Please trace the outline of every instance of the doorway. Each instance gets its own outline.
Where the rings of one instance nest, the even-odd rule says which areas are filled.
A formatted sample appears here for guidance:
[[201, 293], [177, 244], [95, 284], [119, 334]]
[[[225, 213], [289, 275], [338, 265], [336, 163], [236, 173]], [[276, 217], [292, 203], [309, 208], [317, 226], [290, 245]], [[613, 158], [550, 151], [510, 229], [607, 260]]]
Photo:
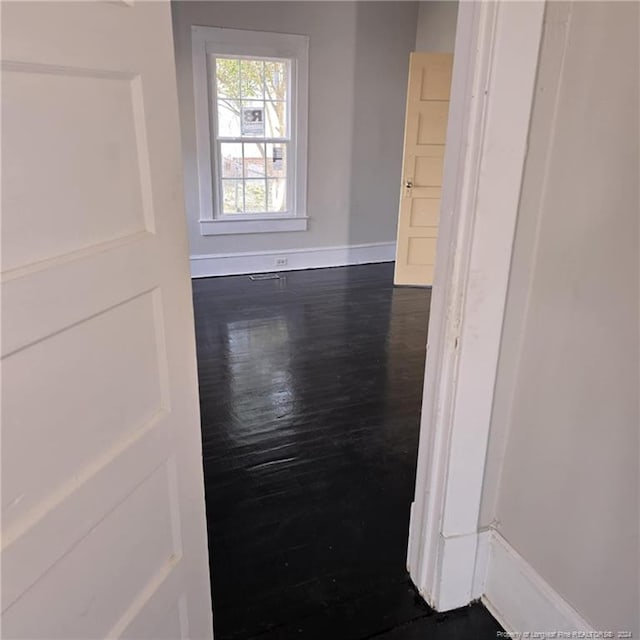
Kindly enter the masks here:
[[[349, 411], [370, 410], [368, 432], [362, 425], [360, 436], [373, 442], [397, 422], [375, 377], [384, 376], [392, 387], [421, 398], [430, 290], [391, 288], [396, 230], [409, 53], [414, 46], [416, 20], [407, 20], [410, 10], [385, 3], [329, 4], [295, 3], [279, 14], [278, 31], [285, 31], [311, 11], [316, 25], [331, 25], [331, 43], [315, 30], [309, 37], [309, 153], [336, 137], [329, 156], [309, 157], [309, 235], [238, 235], [222, 233], [216, 238], [203, 236], [213, 227], [236, 223], [200, 215], [193, 246], [194, 285], [200, 364], [204, 448], [212, 557], [212, 579], [217, 627], [222, 634], [293, 633], [296, 624], [310, 633], [320, 624], [327, 631], [354, 617], [353, 638], [390, 631], [400, 624], [433, 625], [436, 619], [414, 592], [406, 571], [406, 544], [421, 402], [411, 403], [404, 428], [414, 439], [404, 449], [406, 469], [392, 473], [384, 469], [389, 456], [384, 447], [349, 469], [359, 482], [322, 475], [328, 451], [307, 444], [323, 431], [312, 419], [324, 420], [331, 460], [341, 467], [354, 444], [347, 435], [333, 435], [331, 416], [341, 428]], [[220, 56], [241, 55], [241, 50], [223, 50], [214, 33], [206, 34], [206, 4], [200, 3], [189, 16], [183, 3], [174, 5], [178, 66], [194, 52], [179, 46], [185, 35], [211, 37], [199, 58], [200, 70], [193, 78], [179, 73], [179, 86], [188, 81], [183, 117], [187, 146], [197, 151], [208, 130], [198, 128], [198, 96], [213, 72], [210, 95], [231, 93], [217, 75]], [[271, 16], [225, 6], [210, 28], [229, 38], [234, 34], [268, 28]], [[332, 73], [335, 114], [318, 100], [318, 60]], [[304, 243], [325, 224], [341, 244], [335, 247], [290, 248], [292, 242]], [[200, 203], [211, 180], [200, 175], [200, 155], [186, 153], [187, 206], [192, 199], [193, 159], [196, 155]], [[378, 477], [405, 481], [377, 511], [363, 507], [381, 500], [376, 491]], [[403, 52], [378, 46], [391, 27], [412, 39]], [[413, 296], [423, 301], [424, 311], [413, 316], [414, 328], [409, 328], [400, 301]], [[321, 550], [305, 539], [297, 518], [310, 520], [306, 533], [319, 531], [320, 541], [331, 539]], [[352, 496], [347, 515], [330, 511], [333, 496]], [[243, 66], [235, 63], [232, 85], [241, 87], [231, 100], [243, 102]], [[380, 370], [361, 369], [363, 344], [370, 347]], [[343, 368], [346, 361], [354, 370], [325, 387], [317, 381]], [[361, 310], [358, 296], [376, 292], [386, 294]], [[360, 342], [377, 323], [381, 338], [375, 345]], [[439, 123], [436, 140], [441, 166], [445, 119]], [[313, 495], [315, 477], [325, 495], [311, 500], [311, 517], [304, 506]], [[390, 242], [363, 242], [386, 227]], [[375, 287], [350, 274], [377, 272]], [[249, 280], [248, 274], [275, 271], [277, 278]], [[336, 50], [342, 51], [339, 71], [327, 63]], [[334, 202], [319, 207], [310, 194], [320, 193]], [[295, 272], [296, 268], [346, 265], [321, 271]], [[334, 33], [335, 23], [356, 25], [342, 35]], [[242, 598], [254, 578], [258, 583], [249, 602]], [[191, 142], [192, 112], [196, 114], [195, 145]], [[242, 272], [242, 278], [205, 278]], [[390, 59], [403, 71], [389, 74]], [[221, 120], [215, 111], [200, 121]], [[382, 263], [365, 267], [345, 266], [360, 263]], [[295, 475], [300, 466], [307, 486]], [[405, 360], [416, 365], [407, 375]], [[288, 69], [300, 68], [291, 56]], [[394, 342], [405, 347], [385, 351]], [[204, 242], [216, 252], [203, 253]], [[220, 578], [215, 562], [221, 553]], [[264, 571], [256, 574], [256, 557]], [[275, 503], [275, 516], [265, 507]], [[316, 476], [303, 470], [318, 467]], [[291, 583], [296, 574], [306, 579]], [[309, 435], [304, 428], [311, 415]], [[306, 33], [298, 23], [295, 33]], [[388, 555], [388, 567], [379, 559]], [[394, 602], [387, 610], [381, 602]]]
[[218, 639], [409, 637], [401, 634], [463, 629], [464, 637], [491, 638], [499, 628], [485, 609], [478, 606], [439, 616], [416, 593], [405, 566], [409, 508], [414, 489], [430, 289], [393, 286], [393, 263], [375, 264], [281, 273], [272, 278], [253, 280], [247, 276], [196, 279], [193, 283], [203, 436], [203, 452], [215, 630]]
[[[3, 301], [9, 300], [9, 341], [3, 340], [13, 392], [9, 416], [13, 421], [14, 446], [10, 453], [15, 475], [8, 478], [11, 535], [3, 540], [3, 589], [8, 583], [15, 599], [8, 605], [14, 637], [124, 636], [144, 637], [210, 635], [209, 597], [203, 562], [205, 550], [198, 458], [193, 347], [186, 275], [184, 227], [177, 216], [180, 189], [175, 90], [168, 65], [171, 60], [168, 7], [155, 3], [76, 5], [47, 5], [33, 11], [24, 3], [12, 3], [9, 15], [10, 59], [4, 68], [13, 74], [14, 150], [32, 155], [14, 165], [21, 186], [25, 167], [44, 167], [42, 174], [31, 170], [25, 185], [42, 185], [51, 165], [64, 172], [56, 192], [32, 190], [28, 194], [43, 201], [30, 210], [56, 214], [57, 233], [31, 234], [18, 197], [11, 200], [16, 236], [9, 244], [19, 261], [5, 269]], [[276, 313], [265, 334], [256, 331], [257, 342], [283, 346], [295, 326]], [[28, 474], [29, 443], [36, 441], [44, 463], [57, 465], [55, 473]], [[226, 324], [226, 341], [246, 342], [245, 317]], [[122, 386], [99, 384], [94, 362], [116, 362], [108, 380]], [[80, 237], [69, 213], [91, 225], [119, 224], [115, 230], [98, 225]], [[77, 192], [80, 185], [89, 204], [68, 209], [68, 194]], [[41, 439], [24, 436], [23, 423], [39, 428], [54, 424]], [[50, 392], [54, 384], [67, 383], [51, 404], [32, 402]], [[68, 149], [57, 143], [59, 132], [75, 134], [78, 144]], [[113, 163], [113, 131], [123, 137], [117, 149], [128, 162]], [[130, 216], [124, 221], [99, 213], [107, 201], [111, 209]], [[105, 188], [101, 193], [91, 180], [75, 181], [76, 172], [85, 170]], [[48, 451], [53, 442], [74, 458], [71, 462]], [[113, 190], [113, 167], [130, 188]], [[51, 127], [49, 103], [55, 104], [61, 127]], [[425, 625], [457, 619], [429, 613]], [[33, 252], [33, 237], [56, 242]], [[54, 162], [41, 165], [42, 149], [53, 156], [62, 147]], [[43, 393], [23, 383], [37, 374]], [[121, 410], [127, 397], [140, 401], [129, 412]], [[353, 308], [351, 292], [343, 290], [343, 306]], [[129, 208], [112, 199], [132, 194]], [[64, 29], [82, 19], [87, 29]], [[81, 429], [82, 441], [62, 428]], [[377, 564], [385, 550], [377, 549], [370, 562]], [[398, 638], [395, 628], [377, 634]], [[35, 122], [47, 136], [33, 136]], [[96, 109], [77, 108], [93, 99]], [[74, 370], [60, 375], [59, 362]], [[85, 161], [90, 157], [101, 158], [95, 165]], [[31, 134], [31, 145], [19, 138]], [[32, 113], [21, 106], [39, 106]], [[367, 334], [359, 324], [356, 335]]]
[[203, 435], [203, 451], [216, 637], [220, 638], [367, 637], [428, 615], [429, 609], [416, 598], [405, 569], [408, 511], [413, 492], [429, 298], [429, 291], [413, 288], [393, 289], [393, 263], [279, 273], [275, 279], [253, 280], [246, 276], [199, 279], [193, 282]]

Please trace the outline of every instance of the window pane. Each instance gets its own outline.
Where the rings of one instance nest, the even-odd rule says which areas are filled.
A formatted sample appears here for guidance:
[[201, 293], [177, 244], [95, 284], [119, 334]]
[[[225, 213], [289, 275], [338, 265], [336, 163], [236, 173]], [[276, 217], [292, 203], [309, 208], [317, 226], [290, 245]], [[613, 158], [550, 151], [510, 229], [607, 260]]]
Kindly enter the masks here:
[[222, 176], [226, 178], [242, 178], [243, 176], [242, 144], [230, 143], [221, 143], [221, 164]]
[[264, 78], [263, 80], [264, 62], [260, 60], [241, 60], [240, 69], [242, 98], [255, 98], [262, 99], [264, 94], [263, 90]]
[[287, 100], [287, 64], [283, 62], [277, 62], [269, 61], [265, 63], [265, 97], [269, 100]]
[[265, 144], [244, 144], [244, 162], [245, 178], [257, 178], [265, 176]]
[[243, 180], [222, 180], [223, 194], [223, 213], [228, 214], [239, 213], [243, 213]]
[[266, 189], [265, 180], [245, 180], [245, 213], [266, 212]]
[[285, 102], [265, 102], [266, 130], [266, 137], [287, 137], [286, 104]]
[[257, 137], [264, 138], [265, 132], [265, 111], [264, 102], [252, 101], [242, 101], [241, 107], [242, 111], [241, 115], [242, 119], [242, 137]]
[[[211, 83], [215, 82], [216, 101], [212, 106], [217, 107], [215, 118], [218, 139], [213, 141], [218, 147], [219, 162], [217, 179], [222, 201], [219, 211], [222, 215], [272, 213], [285, 213], [288, 209], [290, 171], [289, 162], [289, 90], [291, 60], [268, 60], [258, 57], [249, 59], [211, 56]], [[234, 142], [223, 140], [236, 137]]]
[[267, 181], [268, 187], [267, 191], [268, 203], [268, 212], [282, 212], [286, 211], [286, 179], [270, 179]]
[[240, 62], [238, 59], [216, 58], [216, 88], [218, 99], [222, 97], [236, 99], [240, 99]]
[[219, 99], [218, 102], [218, 137], [239, 137], [241, 133], [240, 120], [240, 102], [235, 100]]
[[287, 173], [287, 145], [284, 143], [270, 143], [266, 145], [267, 149], [266, 162], [267, 176], [272, 177], [285, 177]]

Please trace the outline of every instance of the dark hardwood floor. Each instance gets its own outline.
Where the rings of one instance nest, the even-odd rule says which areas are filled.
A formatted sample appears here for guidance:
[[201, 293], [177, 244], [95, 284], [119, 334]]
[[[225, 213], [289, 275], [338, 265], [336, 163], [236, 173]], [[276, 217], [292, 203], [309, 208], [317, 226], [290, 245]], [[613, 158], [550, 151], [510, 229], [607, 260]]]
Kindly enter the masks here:
[[500, 627], [480, 604], [446, 614], [433, 613], [414, 592], [405, 568], [409, 507], [413, 496], [430, 290], [392, 287], [393, 264], [372, 265], [282, 273], [279, 280], [252, 281], [246, 276], [203, 279], [193, 282], [203, 434], [204, 467], [216, 639], [365, 639], [495, 638]]

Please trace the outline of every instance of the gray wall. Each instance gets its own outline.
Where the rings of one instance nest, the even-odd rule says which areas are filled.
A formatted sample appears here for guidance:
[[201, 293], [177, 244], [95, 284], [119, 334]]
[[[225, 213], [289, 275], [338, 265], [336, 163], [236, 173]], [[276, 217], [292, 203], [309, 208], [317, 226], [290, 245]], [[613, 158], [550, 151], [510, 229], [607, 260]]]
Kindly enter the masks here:
[[424, 0], [419, 3], [416, 34], [415, 50], [422, 52], [454, 52], [458, 4], [457, 0]]
[[548, 5], [519, 216], [495, 398], [481, 525], [494, 524], [516, 551], [596, 629], [629, 630], [639, 634], [639, 428], [639, 194], [639, 52], [638, 47], [639, 7], [638, 3], [552, 3]]
[[[418, 5], [412, 2], [202, 2], [179, 1], [172, 3], [184, 161], [186, 201], [191, 253], [195, 255], [348, 245], [395, 240], [401, 168], [405, 102], [409, 55], [414, 46]], [[254, 234], [227, 236], [201, 236], [199, 232], [190, 31], [190, 25], [215, 26], [308, 35], [310, 39], [310, 78], [308, 197], [309, 230], [305, 232]]]

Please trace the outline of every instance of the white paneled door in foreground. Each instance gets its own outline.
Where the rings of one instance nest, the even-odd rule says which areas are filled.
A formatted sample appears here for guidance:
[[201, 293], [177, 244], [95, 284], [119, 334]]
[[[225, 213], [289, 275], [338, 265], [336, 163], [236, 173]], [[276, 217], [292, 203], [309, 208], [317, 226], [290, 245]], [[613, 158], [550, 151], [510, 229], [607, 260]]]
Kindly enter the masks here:
[[2, 170], [2, 631], [5, 638], [211, 638], [212, 631], [193, 327], [180, 164], [177, 105], [169, 5], [165, 2], [6, 2], [2, 8]]

